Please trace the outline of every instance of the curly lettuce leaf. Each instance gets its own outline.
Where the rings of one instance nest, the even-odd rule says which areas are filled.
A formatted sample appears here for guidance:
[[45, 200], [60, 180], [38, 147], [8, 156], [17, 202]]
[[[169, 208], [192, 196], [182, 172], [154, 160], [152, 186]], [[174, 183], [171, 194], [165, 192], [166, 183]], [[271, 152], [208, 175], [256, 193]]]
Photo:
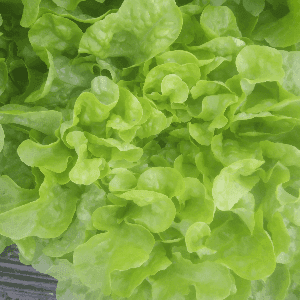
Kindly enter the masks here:
[[59, 128], [62, 117], [61, 112], [53, 110], [48, 110], [42, 107], [35, 107], [31, 108], [23, 105], [13, 104], [8, 104], [0, 107], [0, 124], [16, 124], [24, 126], [30, 128], [35, 129], [47, 135], [55, 135], [55, 131]]
[[198, 222], [204, 222], [208, 224], [212, 222], [215, 209], [215, 204], [209, 196], [205, 187], [197, 178], [192, 178], [188, 177], [184, 179], [185, 185], [185, 189], [183, 193], [179, 196], [177, 198], [181, 206], [180, 210], [177, 213], [177, 217], [183, 220], [187, 221], [191, 224]]
[[236, 59], [236, 63], [237, 69], [240, 75], [251, 83], [256, 83], [268, 81], [277, 81], [281, 82], [285, 75], [282, 65], [283, 65], [283, 60], [281, 55], [279, 51], [273, 48], [265, 46], [254, 45], [250, 45], [243, 48], [239, 53]]
[[145, 190], [152, 191], [164, 194], [169, 197], [178, 196], [183, 192], [185, 187], [183, 178], [180, 173], [176, 170], [172, 168], [165, 167], [158, 167], [154, 168], [151, 168], [142, 173], [139, 178], [137, 184], [137, 190]]
[[127, 200], [132, 200], [136, 205], [130, 207], [126, 213], [126, 219], [130, 220], [130, 219], [134, 220], [138, 224], [140, 224], [146, 227], [150, 231], [155, 233], [162, 232], [169, 228], [174, 220], [176, 212], [176, 208], [171, 199], [164, 195], [160, 193], [151, 191], [143, 190], [134, 190], [123, 193], [119, 196]]
[[111, 273], [116, 270], [124, 271], [139, 266], [149, 259], [149, 256], [154, 246], [155, 241], [153, 237], [147, 229], [140, 225], [128, 224], [124, 222], [117, 227], [112, 229], [105, 233], [98, 234], [94, 236], [85, 243], [77, 247], [74, 252], [74, 264], [75, 270], [80, 279], [84, 284], [93, 289], [101, 287], [104, 294], [109, 295], [111, 292]]
[[262, 279], [272, 274], [276, 267], [276, 260], [274, 252], [274, 249], [271, 238], [263, 228], [263, 215], [261, 209], [255, 213], [255, 226], [253, 234], [249, 233], [248, 228], [240, 221], [236, 220], [228, 220], [223, 224], [215, 229], [207, 239], [205, 244], [207, 247], [217, 251], [217, 253], [212, 256], [216, 259], [216, 261], [224, 264], [235, 272], [239, 276], [248, 280], [255, 280]]
[[174, 299], [174, 296], [181, 300], [186, 299], [185, 296], [189, 295], [189, 288], [192, 284], [196, 290], [197, 299], [202, 300], [217, 299], [219, 300], [224, 299], [229, 296], [234, 284], [233, 280], [228, 269], [222, 265], [212, 262], [205, 262], [197, 264], [193, 264], [188, 260], [183, 258], [180, 253], [174, 253], [173, 264], [165, 270], [158, 273], [150, 278], [152, 286], [153, 299]]
[[200, 20], [200, 24], [203, 29], [206, 36], [209, 40], [222, 36], [230, 36], [238, 38], [242, 36], [237, 24], [236, 19], [232, 11], [228, 7], [224, 6], [215, 6], [207, 5], [204, 9], [201, 15]]
[[215, 203], [218, 209], [224, 211], [229, 210], [244, 196], [251, 191], [254, 186], [258, 183], [259, 179], [258, 175], [252, 175], [264, 162], [259, 160], [251, 159], [245, 159], [236, 162], [224, 168], [221, 172], [215, 179], [213, 183], [213, 188], [212, 192]]
[[180, 11], [173, 0], [167, 0], [163, 2], [155, 0], [137, 2], [133, 0], [125, 0], [117, 13], [111, 14], [107, 16], [102, 20], [97, 22], [88, 29], [80, 42], [79, 52], [84, 53], [90, 53], [103, 59], [109, 57], [126, 57], [129, 61], [130, 65], [135, 65], [140, 64], [162, 52], [170, 46], [179, 35], [182, 25], [182, 19]]
[[130, 299], [144, 299], [142, 298], [138, 298], [137, 291], [141, 290], [140, 295], [144, 290], [143, 294], [146, 294], [147, 289], [145, 287], [146, 279], [150, 276], [154, 275], [158, 272], [165, 269], [170, 266], [171, 262], [166, 256], [166, 252], [164, 248], [161, 243], [156, 243], [153, 248], [147, 261], [143, 263], [140, 267], [136, 268], [132, 268], [128, 270], [122, 271], [115, 271], [112, 275], [112, 291], [117, 295], [121, 297], [127, 297]]
[[50, 177], [46, 177], [39, 190], [40, 197], [36, 200], [14, 208], [1, 214], [0, 215], [1, 224], [0, 227], [0, 233], [3, 235], [11, 238], [17, 240], [32, 236], [37, 236], [41, 238], [55, 238], [62, 234], [67, 228], [71, 222], [76, 209], [76, 203], [78, 199], [74, 190], [67, 187], [63, 187], [56, 183], [54, 179]]
[[63, 144], [61, 140], [57, 140], [57, 141], [48, 145], [43, 145], [36, 143], [31, 140], [26, 140], [20, 144], [17, 150], [19, 156], [22, 162], [29, 166], [34, 167], [43, 167], [53, 172], [60, 173], [66, 170], [68, 163], [70, 157], [72, 157], [72, 152]]
[[40, 2], [43, 0], [36, 0], [32, 1], [28, 0], [22, 0], [24, 7], [22, 18], [20, 22], [20, 25], [24, 27], [29, 27], [34, 23], [38, 16], [39, 12], [39, 8]]
[[72, 21], [62, 17], [54, 15], [50, 13], [46, 13], [40, 18], [36, 21], [29, 31], [28, 36], [31, 44], [36, 53], [40, 56], [42, 60], [46, 62], [47, 58], [45, 53], [46, 48], [53, 56], [64, 55], [68, 55], [75, 56], [82, 36], [82, 32], [80, 28]]

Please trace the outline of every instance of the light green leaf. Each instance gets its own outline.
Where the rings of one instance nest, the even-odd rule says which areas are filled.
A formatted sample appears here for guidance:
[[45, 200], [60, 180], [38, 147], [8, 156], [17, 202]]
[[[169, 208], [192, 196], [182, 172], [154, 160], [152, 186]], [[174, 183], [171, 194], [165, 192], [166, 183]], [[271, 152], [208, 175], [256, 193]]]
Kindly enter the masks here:
[[190, 52], [182, 50], [172, 50], [174, 51], [169, 51], [165, 52], [162, 54], [155, 57], [156, 61], [158, 65], [162, 65], [166, 63], [176, 63], [182, 65], [189, 64], [189, 63], [197, 65], [199, 64], [197, 57], [195, 56]]
[[235, 17], [233, 13], [228, 7], [224, 6], [215, 6], [208, 5], [204, 9], [201, 15], [200, 20], [200, 24], [204, 31], [206, 36], [210, 40], [222, 36], [242, 37], [242, 35], [237, 25]]
[[91, 83], [91, 92], [96, 96], [100, 103], [101, 103], [109, 107], [109, 108], [113, 108], [117, 103], [119, 98], [119, 88], [117, 84], [116, 84], [106, 76], [99, 76], [95, 78], [94, 78]]
[[[184, 177], [192, 177], [196, 178], [198, 177], [200, 173], [195, 164], [193, 159], [190, 158], [181, 154], [175, 159], [174, 164], [174, 168], [179, 171], [182, 175]], [[188, 137], [188, 132], [186, 132], [187, 135]]]
[[[53, 13], [60, 16], [69, 18], [79, 22], [92, 24], [98, 21], [103, 19], [107, 15], [117, 11], [117, 9], [112, 9], [106, 10], [105, 8], [102, 12], [103, 6], [96, 17], [95, 15], [91, 16], [90, 13], [86, 11], [86, 7], [84, 7], [85, 13], [83, 13], [82, 9], [76, 3], [77, 0], [69, 0], [65, 1], [59, 0], [62, 6], [56, 5], [53, 0], [43, 0], [40, 5], [40, 13], [42, 14], [49, 13]], [[74, 2], [77, 7], [73, 10], [66, 10], [63, 6], [66, 5], [70, 5], [70, 2], [74, 7]], [[89, 6], [88, 10], [93, 11], [94, 7], [93, 3], [91, 4], [86, 2], [81, 5], [85, 6]], [[98, 10], [98, 6], [97, 8], [96, 10]], [[74, 1], [72, 2], [69, 1]]]
[[[271, 47], [282, 48], [288, 47], [294, 45], [300, 41], [300, 22], [299, 24], [300, 15], [290, 12], [281, 18], [271, 23], [267, 23], [264, 27], [260, 28], [260, 32], [265, 40], [266, 40]], [[287, 36], [286, 32], [290, 32]]]
[[84, 243], [87, 239], [91, 237], [92, 233], [91, 231], [87, 231], [84, 224], [80, 220], [76, 218], [70, 225], [66, 231], [60, 236], [56, 238], [50, 240], [43, 250], [43, 253], [50, 257], [60, 257], [66, 254], [74, 251], [76, 247]]
[[237, 290], [235, 294], [230, 295], [226, 300], [249, 300], [249, 298], [251, 294], [251, 281], [247, 280], [244, 279], [234, 273], [233, 272], [233, 276], [235, 281], [235, 285]]
[[118, 228], [119, 224], [123, 221], [122, 215], [123, 209], [123, 207], [119, 205], [104, 205], [106, 206], [99, 207], [93, 212], [92, 217], [93, 226], [99, 230], [106, 231], [113, 229]]
[[195, 8], [193, 12], [192, 5], [187, 5], [185, 6], [191, 8], [189, 13], [186, 9], [184, 12], [183, 6], [179, 7], [181, 11], [182, 15], [183, 22], [181, 31], [178, 37], [175, 41], [175, 43], [177, 43], [187, 45], [200, 40], [200, 38], [202, 38], [204, 34], [202, 29], [198, 21], [195, 16], [189, 14], [192, 14], [197, 11], [198, 8], [199, 13], [204, 9], [197, 6], [193, 6]]
[[249, 142], [245, 140], [242, 141], [230, 139], [224, 139], [222, 133], [218, 134], [220, 135], [215, 135], [212, 139], [211, 144], [211, 148], [214, 155], [225, 167], [237, 161], [245, 159], [252, 159], [263, 160], [262, 151], [259, 143]]
[[282, 82], [285, 75], [285, 73], [282, 66], [283, 62], [282, 56], [278, 50], [270, 47], [264, 46], [255, 45], [251, 45], [243, 48], [238, 55], [236, 59], [236, 65], [237, 69], [241, 76], [247, 79], [251, 83], [256, 83], [268, 81], [277, 81]]
[[86, 126], [97, 122], [101, 122], [108, 118], [110, 111], [112, 108], [101, 103], [96, 97], [96, 96], [89, 92], [82, 92], [75, 102], [74, 110], [73, 125], [77, 125], [79, 123]]
[[140, 175], [137, 185], [137, 189], [142, 190], [154, 191], [160, 193], [164, 194], [170, 198], [181, 195], [184, 191], [185, 186], [183, 178], [179, 172], [173, 168], [165, 167], [155, 167], [147, 170]]
[[78, 197], [75, 190], [65, 186], [63, 187], [56, 183], [54, 179], [50, 177], [46, 177], [39, 190], [40, 198], [34, 201], [12, 209], [4, 213], [0, 214], [0, 234], [16, 240], [31, 236], [36, 236], [42, 238], [55, 238], [62, 234], [67, 228], [71, 222], [76, 209], [76, 204]]
[[116, 105], [112, 111], [109, 119], [107, 123], [107, 127], [110, 127], [114, 129], [123, 131], [131, 128], [139, 123], [142, 117], [143, 113], [142, 107], [140, 103], [136, 97], [132, 93], [126, 89], [119, 87], [120, 95], [119, 99]]
[[47, 58], [45, 48], [54, 56], [66, 54], [73, 56], [76, 56], [80, 40], [82, 36], [82, 32], [80, 28], [72, 21], [65, 18], [48, 13], [46, 13], [40, 18], [36, 21], [29, 31], [28, 35], [30, 43], [35, 51], [40, 57], [43, 61], [47, 62]]
[[111, 273], [116, 270], [124, 271], [129, 269], [138, 267], [148, 260], [151, 252], [154, 246], [155, 240], [148, 230], [139, 225], [127, 224], [123, 222], [115, 229], [113, 229], [108, 232], [99, 234], [94, 236], [85, 243], [77, 247], [74, 251], [73, 260], [76, 272], [81, 281], [91, 289], [100, 288], [106, 296], [111, 293]]
[[[300, 226], [300, 194], [299, 192], [299, 196], [297, 202], [287, 204], [282, 207], [280, 207], [278, 211], [282, 213], [282, 215], [286, 218], [291, 222], [297, 226]], [[300, 188], [299, 191], [300, 192]]]
[[248, 280], [254, 280], [263, 279], [274, 272], [276, 265], [276, 260], [274, 252], [273, 244], [269, 236], [263, 228], [263, 218], [262, 211], [260, 210], [255, 213], [255, 228], [252, 235], [246, 226], [240, 220], [235, 218], [231, 220], [229, 219], [220, 226], [215, 229], [207, 239], [205, 245], [209, 248], [216, 250], [215, 259], [220, 263], [224, 264], [235, 272], [239, 276]]
[[35, 107], [29, 107], [21, 105], [15, 104], [8, 104], [0, 107], [0, 124], [17, 124], [25, 126], [31, 128], [35, 129], [47, 135], [55, 135], [55, 131], [59, 128], [62, 117], [61, 112], [53, 110], [48, 110], [45, 108], [37, 106]]
[[[246, 43], [242, 40], [231, 36], [228, 36], [224, 37], [217, 37], [199, 46], [192, 46], [188, 47], [189, 50], [193, 52], [195, 51], [204, 50], [205, 52], [209, 52], [214, 54], [215, 56], [220, 57], [220, 56], [225, 57], [235, 55], [239, 52], [246, 46]], [[221, 82], [218, 83], [221, 84]]]
[[[144, 287], [143, 282], [148, 282], [145, 280], [148, 276], [155, 275], [159, 271], [166, 269], [172, 262], [167, 258], [165, 250], [161, 243], [156, 243], [153, 248], [148, 260], [139, 267], [130, 269], [125, 271], [115, 271], [112, 275], [112, 292], [121, 297], [129, 297], [130, 300], [139, 300], [142, 298], [132, 298], [135, 294], [134, 292], [140, 287], [141, 290]], [[148, 297], [143, 300], [149, 299]]]
[[171, 225], [174, 220], [176, 212], [176, 208], [171, 199], [164, 195], [156, 192], [144, 190], [133, 190], [124, 193], [118, 196], [127, 200], [131, 200], [138, 206], [131, 206], [128, 210], [126, 214], [126, 218], [133, 219], [135, 222], [144, 226], [152, 232], [158, 233], [167, 230]]
[[164, 113], [153, 107], [151, 107], [151, 113], [149, 117], [146, 122], [143, 123], [137, 131], [136, 135], [141, 139], [149, 137], [158, 134], [166, 128], [168, 124], [167, 123], [167, 119]]
[[134, 291], [130, 297], [129, 296], [128, 300], [146, 300], [152, 297], [152, 289], [150, 283], [146, 280], [144, 280]]
[[61, 282], [66, 280], [69, 279], [74, 276], [75, 277], [76, 275], [73, 264], [67, 259], [63, 258], [65, 259], [55, 259], [55, 260], [52, 266], [47, 270], [47, 274], [48, 274], [53, 277], [60, 281], [60, 283], [58, 283], [58, 289]]
[[196, 222], [188, 228], [188, 229], [185, 236], [185, 241], [187, 248], [188, 252], [192, 253], [197, 251], [206, 246], [204, 246], [203, 238], [210, 235], [211, 232], [209, 227], [206, 223], [202, 222]]
[[243, 0], [243, 5], [246, 10], [254, 16], [258, 16], [264, 9], [265, 5], [265, 0]]
[[282, 84], [283, 88], [297, 96], [300, 96], [300, 80], [299, 75], [300, 69], [300, 65], [299, 61], [300, 57], [300, 51], [292, 51], [290, 52], [281, 50], [280, 52], [283, 58], [283, 69], [285, 73], [284, 79]]
[[292, 203], [296, 203], [299, 199], [299, 197], [295, 197], [295, 196], [287, 192], [283, 187], [282, 183], [277, 186], [275, 194], [277, 199], [281, 205], [284, 205]]
[[182, 79], [178, 76], [174, 74], [169, 74], [163, 78], [161, 85], [161, 91], [163, 96], [166, 96], [170, 98], [170, 102], [173, 103], [182, 103], [186, 101], [188, 97], [189, 91], [189, 89], [186, 83], [182, 81]]
[[159, 272], [150, 278], [150, 282], [152, 285], [152, 290], [153, 300], [158, 300], [162, 299], [169, 300], [175, 299], [182, 300], [187, 299], [185, 296], [189, 294], [190, 286], [193, 285], [196, 290], [196, 300], [221, 300], [230, 295], [231, 290], [234, 286], [234, 282], [227, 268], [214, 262], [205, 262], [197, 264], [193, 264], [190, 260], [184, 259], [180, 253], [174, 253], [173, 264], [163, 271]]
[[187, 220], [192, 224], [196, 222], [200, 222], [211, 223], [213, 219], [215, 209], [214, 204], [211, 198], [207, 195], [207, 191], [203, 184], [196, 178], [192, 178], [186, 177], [188, 178], [184, 178], [185, 186], [185, 192], [178, 197], [177, 198], [179, 202], [183, 206], [177, 214], [177, 216], [182, 220]]
[[161, 94], [157, 96], [157, 93], [161, 93], [161, 83], [164, 77], [171, 74], [175, 74], [182, 79], [182, 81], [186, 83], [189, 89], [193, 87], [200, 78], [200, 70], [198, 65], [190, 63], [182, 65], [177, 63], [169, 62], [171, 63], [166, 63], [155, 67], [147, 74], [143, 88], [143, 92], [149, 99], [158, 100], [154, 98], [161, 98]]
[[41, 0], [22, 0], [24, 7], [22, 18], [20, 22], [20, 25], [24, 27], [30, 27], [36, 20], [38, 16], [39, 12], [39, 7]]
[[37, 200], [38, 196], [38, 191], [35, 189], [26, 189], [22, 188], [15, 183], [11, 178], [3, 174], [0, 178], [0, 190], [1, 196], [0, 213], [4, 213], [5, 212], [33, 201]]
[[272, 217], [272, 218], [268, 224], [268, 230], [270, 231], [274, 247], [274, 250], [276, 257], [282, 253], [283, 252], [287, 253], [290, 245], [291, 240], [285, 224], [282, 216], [280, 212], [276, 212]]
[[[293, 120], [293, 118], [285, 116], [280, 116], [274, 115], [269, 112], [263, 112], [255, 114], [249, 113], [240, 113], [234, 116], [230, 125], [231, 132], [237, 133], [241, 136], [249, 136], [266, 137], [279, 134], [286, 133], [292, 130], [298, 122], [297, 120]], [[276, 109], [280, 110], [281, 105]], [[285, 104], [283, 107], [287, 105]], [[286, 110], [290, 111], [289, 109]]]
[[175, 40], [179, 35], [182, 25], [182, 20], [181, 13], [174, 0], [167, 0], [163, 2], [157, 0], [143, 1], [125, 0], [122, 4], [118, 12], [107, 16], [102, 20], [97, 22], [86, 31], [80, 43], [79, 52], [90, 53], [101, 58], [125, 56], [129, 61], [130, 65], [137, 65], [153, 57], [167, 49]]
[[82, 125], [89, 125], [92, 123], [101, 122], [108, 118], [111, 110], [117, 105], [119, 98], [119, 87], [111, 80], [107, 77], [103, 76], [98, 76], [92, 80], [91, 85], [91, 92], [84, 92], [80, 94], [75, 103], [74, 107], [73, 124], [77, 125], [79, 121]]
[[103, 189], [102, 189], [96, 184], [92, 184], [85, 187], [85, 192], [81, 195], [79, 204], [78, 204], [76, 212], [77, 217], [81, 222], [85, 224], [87, 230], [94, 230], [95, 228], [93, 225], [92, 219], [92, 215], [95, 210], [99, 207], [106, 205], [106, 194]]
[[54, 83], [58, 84], [62, 82], [71, 86], [89, 88], [99, 78], [97, 77], [95, 78], [93, 67], [96, 65], [95, 58], [90, 56], [71, 59], [63, 55], [59, 56], [54, 56], [54, 63], [57, 74], [57, 78]]
[[62, 126], [61, 131], [62, 137], [65, 131], [73, 126], [76, 126], [79, 122], [83, 125], [88, 126], [94, 123], [99, 123], [105, 120], [109, 117], [110, 111], [116, 106], [119, 99], [119, 87], [111, 80], [107, 77], [103, 76], [99, 76], [94, 78], [91, 82], [91, 92], [84, 92], [79, 95], [75, 102], [73, 113], [73, 122], [70, 123], [69, 121], [65, 122]]
[[84, 1], [86, 0], [53, 0], [54, 3], [59, 6], [71, 11], [75, 9], [80, 2]]
[[[290, 179], [290, 173], [289, 169], [279, 162], [277, 162], [272, 164], [272, 167], [267, 168], [267, 172], [265, 172], [263, 168], [258, 169], [258, 173], [265, 185], [262, 185], [262, 181], [257, 187], [256, 192], [259, 187], [265, 186], [265, 194], [262, 198], [261, 205], [263, 209], [265, 218], [270, 221], [274, 213], [280, 208], [280, 204], [276, 200], [276, 186], [289, 181]], [[261, 197], [260, 195], [256, 197]]]
[[[77, 97], [82, 90], [89, 88], [92, 80], [95, 76], [93, 69], [95, 62], [92, 57], [69, 59], [69, 54], [64, 52], [64, 55], [58, 56], [54, 56], [53, 61], [53, 69], [55, 73], [55, 76], [52, 82], [51, 81], [50, 91], [42, 97], [42, 99], [39, 98], [33, 101], [40, 99], [39, 103], [44, 106], [48, 106], [52, 107], [56, 105], [61, 106], [67, 105], [67, 103], [73, 103], [73, 99]], [[32, 84], [32, 89], [36, 86], [34, 81]], [[35, 75], [37, 81], [40, 75]], [[28, 98], [26, 102], [30, 102]]]
[[55, 142], [48, 145], [43, 145], [36, 143], [31, 140], [26, 140], [21, 143], [17, 150], [19, 156], [22, 162], [29, 166], [34, 167], [43, 167], [47, 169], [56, 173], [60, 173], [67, 169], [68, 162], [70, 157], [72, 157], [72, 153], [59, 139]]
[[300, 99], [295, 98], [297, 99], [287, 99], [280, 102], [271, 106], [268, 110], [274, 115], [280, 117], [286, 118], [288, 122], [289, 118], [294, 124], [298, 124], [299, 120], [299, 107]]
[[190, 134], [192, 138], [196, 140], [200, 145], [209, 146], [211, 143], [214, 133], [214, 131], [209, 130], [210, 123], [209, 122], [205, 122], [203, 123], [197, 123], [191, 124], [193, 123], [188, 123], [189, 134]]
[[[112, 193], [115, 192], [122, 192], [127, 191], [134, 188], [135, 187], [137, 183], [137, 179], [136, 178], [132, 172], [124, 168], [114, 168], [110, 173], [113, 177], [113, 178], [109, 183], [109, 189]], [[112, 175], [116, 174], [115, 175], [115, 176]]]
[[88, 141], [88, 149], [94, 156], [99, 157], [104, 157], [107, 161], [112, 160], [126, 160], [130, 162], [135, 162], [139, 160], [143, 154], [143, 149], [127, 143], [123, 143], [115, 139], [110, 138], [104, 139], [105, 138], [100, 138], [92, 134], [85, 132], [85, 136], [87, 137]]
[[263, 155], [267, 157], [275, 160], [280, 162], [281, 163], [285, 166], [289, 167], [290, 166], [295, 166], [300, 167], [300, 150], [296, 147], [289, 144], [282, 143], [265, 140], [260, 142], [260, 145], [263, 152]]
[[76, 274], [74, 266], [66, 257], [61, 259], [57, 259], [53, 260], [50, 267], [46, 271], [47, 274], [57, 279], [58, 281], [56, 292], [56, 297], [58, 300], [66, 298], [72, 298], [78, 300], [84, 300], [85, 297], [92, 300], [96, 300], [103, 299], [104, 295], [100, 289], [91, 290], [86, 286], [82, 283]]
[[274, 273], [270, 276], [269, 276], [265, 282], [261, 280], [259, 281], [252, 281], [252, 292], [250, 300], [263, 300], [267, 299], [282, 300], [286, 299], [287, 292], [291, 282], [289, 268], [285, 265], [281, 264], [277, 264]]
[[205, 121], [212, 121], [211, 125], [209, 126], [212, 128], [221, 128], [225, 126], [227, 124], [228, 120], [224, 115], [226, 109], [231, 105], [237, 102], [238, 100], [237, 96], [232, 94], [221, 94], [219, 95], [213, 95], [204, 97], [203, 101], [202, 102], [202, 110], [200, 114], [196, 117], [202, 119]]
[[33, 260], [36, 249], [36, 241], [34, 237], [26, 237], [26, 238], [18, 240], [14, 240], [14, 243], [17, 245], [18, 249], [23, 257], [28, 260], [30, 261]]
[[[199, 80], [193, 88], [192, 86], [191, 93], [193, 99], [197, 99], [201, 97], [206, 96], [222, 94], [228, 94], [231, 90], [222, 82], [217, 81]], [[213, 41], [216, 39], [212, 40]]]
[[232, 209], [234, 205], [254, 187], [259, 181], [259, 177], [255, 175], [251, 176], [264, 162], [259, 160], [251, 159], [245, 159], [236, 162], [224, 168], [218, 176], [214, 179], [212, 193], [217, 208], [224, 211]]
[[238, 215], [244, 222], [247, 225], [252, 235], [255, 225], [254, 211], [255, 205], [255, 199], [252, 193], [249, 193], [245, 195], [232, 207], [231, 211]]
[[83, 132], [79, 131], [73, 131], [67, 134], [66, 139], [67, 143], [73, 147], [77, 153], [78, 157], [75, 165], [70, 172], [69, 175], [71, 181], [77, 184], [81, 184], [88, 185], [96, 181], [101, 176], [101, 172], [105, 174], [102, 175], [106, 175], [107, 170], [106, 165], [106, 161], [102, 158], [88, 158], [88, 154], [87, 145], [88, 141]]
[[208, 178], [211, 183], [207, 188], [209, 187], [211, 191], [212, 187], [212, 182], [215, 177], [220, 174], [221, 170], [223, 169], [223, 165], [215, 158], [212, 152], [207, 149], [205, 149], [197, 154], [196, 153], [195, 159], [195, 163], [199, 171]]
[[300, 12], [300, 5], [298, 1], [296, 0], [287, 0], [287, 4], [291, 13], [295, 14], [299, 14]]
[[232, 56], [229, 56], [225, 57], [218, 57], [214, 58], [211, 62], [209, 62], [202, 67], [201, 72], [202, 70], [203, 79], [207, 80], [209, 77], [211, 80], [218, 81], [225, 81], [229, 78], [235, 75], [236, 71], [230, 63], [232, 59]]

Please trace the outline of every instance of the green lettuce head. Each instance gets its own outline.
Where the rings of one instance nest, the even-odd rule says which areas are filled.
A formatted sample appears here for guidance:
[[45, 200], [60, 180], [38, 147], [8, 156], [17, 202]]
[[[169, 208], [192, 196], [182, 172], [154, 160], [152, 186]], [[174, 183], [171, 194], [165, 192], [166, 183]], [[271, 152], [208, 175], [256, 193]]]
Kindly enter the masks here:
[[21, 262], [57, 279], [56, 298], [62, 300], [266, 300], [300, 300], [300, 12], [299, 0], [63, 0], [0, 0], [0, 252], [13, 243], [17, 245]]

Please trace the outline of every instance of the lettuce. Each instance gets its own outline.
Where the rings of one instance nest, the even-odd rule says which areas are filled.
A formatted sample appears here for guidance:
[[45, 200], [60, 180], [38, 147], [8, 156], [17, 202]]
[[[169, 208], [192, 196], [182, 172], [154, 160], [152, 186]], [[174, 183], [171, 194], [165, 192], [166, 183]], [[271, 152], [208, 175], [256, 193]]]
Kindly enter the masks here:
[[12, 0], [0, 0], [0, 253], [10, 244], [18, 245], [20, 261], [58, 280], [56, 299], [131, 300], [257, 300], [261, 299], [292, 300], [300, 298], [300, 71], [300, 6], [298, 0], [123, 0]]

